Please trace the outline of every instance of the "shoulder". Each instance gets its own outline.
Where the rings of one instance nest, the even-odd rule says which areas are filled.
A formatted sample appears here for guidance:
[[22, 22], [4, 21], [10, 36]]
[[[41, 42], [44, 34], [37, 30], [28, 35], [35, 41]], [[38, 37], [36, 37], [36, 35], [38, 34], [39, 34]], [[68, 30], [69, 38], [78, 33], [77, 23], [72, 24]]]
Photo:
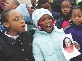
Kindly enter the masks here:
[[63, 28], [59, 29], [58, 30], [57, 26], [54, 26], [54, 31], [58, 33], [64, 33]]
[[75, 28], [71, 27], [70, 27], [68, 28], [64, 31], [66, 34], [67, 34], [75, 32]]

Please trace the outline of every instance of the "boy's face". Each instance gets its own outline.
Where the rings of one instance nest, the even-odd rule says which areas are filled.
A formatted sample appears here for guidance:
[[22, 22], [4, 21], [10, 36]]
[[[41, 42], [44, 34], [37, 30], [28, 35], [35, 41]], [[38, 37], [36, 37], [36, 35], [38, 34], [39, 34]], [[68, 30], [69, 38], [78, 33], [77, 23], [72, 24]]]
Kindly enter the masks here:
[[51, 7], [49, 3], [44, 3], [46, 4], [41, 4], [41, 6], [39, 7], [46, 9], [51, 10]]
[[63, 1], [65, 2], [62, 2], [61, 6], [62, 14], [66, 16], [68, 16], [70, 12], [71, 4], [71, 3], [67, 1]]
[[36, 5], [36, 0], [31, 0], [31, 4], [34, 5]]
[[5, 5], [7, 10], [8, 9], [16, 8], [14, 3], [12, 2], [15, 0], [7, 0], [7, 2]]
[[14, 9], [15, 10], [11, 10], [8, 14], [8, 18], [7, 16], [8, 22], [6, 22], [6, 27], [4, 24], [5, 27], [9, 28], [9, 31], [12, 32], [24, 32], [25, 30], [25, 22], [23, 18], [22, 14]]
[[46, 14], [44, 15], [40, 18], [40, 22], [42, 22], [41, 26], [40, 24], [42, 30], [47, 32], [50, 33], [52, 31], [53, 27], [52, 17]]
[[82, 25], [82, 13], [80, 9], [73, 9], [72, 11], [72, 15], [71, 20], [77, 25]]

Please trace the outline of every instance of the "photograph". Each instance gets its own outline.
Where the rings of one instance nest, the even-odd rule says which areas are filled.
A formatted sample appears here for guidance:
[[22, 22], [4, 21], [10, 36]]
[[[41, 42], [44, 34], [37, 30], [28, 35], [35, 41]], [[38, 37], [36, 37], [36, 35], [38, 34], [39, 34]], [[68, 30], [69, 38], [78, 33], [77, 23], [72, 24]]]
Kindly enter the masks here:
[[[75, 39], [73, 42], [72, 35], [70, 34], [64, 34], [66, 35], [62, 35], [60, 38], [61, 42], [60, 40], [61, 46], [61, 48], [64, 55], [67, 60], [73, 59], [72, 58], [77, 56], [81, 54], [78, 50], [80, 49], [80, 47], [78, 43], [76, 41], [75, 43]], [[77, 49], [77, 47], [78, 47], [78, 48]]]

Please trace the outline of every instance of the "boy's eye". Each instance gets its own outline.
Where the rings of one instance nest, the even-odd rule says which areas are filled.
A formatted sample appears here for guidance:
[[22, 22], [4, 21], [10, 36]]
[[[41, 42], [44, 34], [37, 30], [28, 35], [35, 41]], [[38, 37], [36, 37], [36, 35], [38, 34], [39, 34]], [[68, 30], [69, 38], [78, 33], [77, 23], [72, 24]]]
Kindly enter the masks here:
[[17, 21], [21, 19], [18, 18], [16, 18], [12, 21]]
[[9, 4], [8, 2], [7, 4]]
[[80, 15], [77, 17], [82, 17]]
[[66, 8], [70, 8], [68, 5]]

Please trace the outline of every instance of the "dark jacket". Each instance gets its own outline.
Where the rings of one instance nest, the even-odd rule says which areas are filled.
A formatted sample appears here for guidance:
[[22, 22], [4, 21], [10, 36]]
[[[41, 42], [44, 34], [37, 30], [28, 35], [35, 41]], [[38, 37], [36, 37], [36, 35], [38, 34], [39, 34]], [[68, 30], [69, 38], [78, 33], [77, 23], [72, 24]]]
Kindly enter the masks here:
[[79, 53], [80, 51], [81, 55], [78, 56], [71, 59], [71, 61], [82, 61], [82, 30], [82, 26], [77, 26], [74, 24], [73, 23], [70, 27], [65, 30], [66, 35], [67, 34], [71, 33], [73, 40], [77, 42], [79, 45], [80, 43], [80, 48]]
[[60, 13], [56, 12], [55, 12], [52, 10], [49, 11], [51, 12], [54, 19], [58, 20], [60, 17]]
[[62, 16], [56, 21], [56, 25], [58, 29], [61, 29], [62, 27], [62, 25], [65, 20], [68, 21], [69, 21], [69, 18], [64, 16]]
[[25, 32], [21, 33], [19, 37], [15, 40], [11, 38], [10, 38], [4, 34], [0, 37], [0, 61], [34, 61], [34, 59], [32, 53], [32, 45], [31, 45], [33, 38], [30, 32]]

